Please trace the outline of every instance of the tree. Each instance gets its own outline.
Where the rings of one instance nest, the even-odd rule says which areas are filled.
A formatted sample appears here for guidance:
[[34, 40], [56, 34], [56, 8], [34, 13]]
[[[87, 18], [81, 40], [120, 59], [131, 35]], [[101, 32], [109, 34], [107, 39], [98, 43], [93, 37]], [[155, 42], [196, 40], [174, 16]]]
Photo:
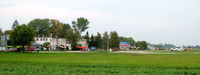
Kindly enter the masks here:
[[59, 35], [62, 30], [64, 26], [63, 27], [63, 23], [59, 22], [59, 20], [51, 19], [53, 20], [50, 20], [51, 25], [51, 29], [50, 30], [53, 36], [53, 37], [57, 37], [60, 38]]
[[148, 45], [146, 41], [139, 41], [137, 42], [136, 43], [136, 47], [138, 47], [142, 50], [146, 50], [148, 47]]
[[4, 34], [3, 33], [2, 28], [0, 28], [0, 35]]
[[146, 41], [142, 41], [142, 50], [144, 50], [148, 49], [148, 45]]
[[30, 47], [32, 41], [33, 42], [34, 41], [35, 31], [30, 27], [24, 24], [22, 25], [17, 26], [11, 33], [10, 36], [11, 45], [14, 46], [22, 46], [23, 48], [23, 52], [25, 50], [24, 47], [25, 46], [29, 45]]
[[71, 43], [72, 47], [72, 49], [76, 49], [78, 38], [79, 40], [79, 36], [74, 30], [70, 29], [66, 31], [66, 35], [65, 38]]
[[12, 30], [13, 29], [17, 28], [15, 27], [19, 25], [19, 24], [17, 20], [15, 20], [12, 26]]
[[44, 46], [48, 46], [52, 43], [48, 42], [43, 43]]
[[103, 44], [102, 42], [103, 49], [108, 50], [109, 48], [109, 37], [108, 32], [104, 32], [106, 33], [103, 33]]
[[135, 45], [135, 42], [133, 38], [131, 37], [120, 37], [120, 39], [119, 37], [120, 41], [124, 41], [129, 42], [130, 45], [133, 46]]
[[61, 29], [59, 34], [58, 37], [63, 38], [65, 37], [65, 34], [68, 29], [72, 29], [71, 28], [69, 24], [63, 24], [62, 27], [63, 25], [62, 29]]
[[3, 34], [3, 32], [1, 28], [0, 29], [0, 47], [1, 45], [1, 38]]
[[96, 40], [97, 48], [100, 49], [102, 48], [102, 42], [103, 42], [101, 34], [98, 32], [97, 33]]
[[52, 43], [48, 42], [44, 42], [43, 44], [44, 48], [45, 46], [48, 51], [49, 49], [49, 45]]
[[92, 33], [90, 40], [89, 47], [97, 47], [96, 44], [95, 38]]
[[49, 31], [50, 27], [50, 20], [48, 19], [35, 19], [31, 21], [28, 23], [28, 26], [32, 27], [35, 31], [37, 36], [38, 36], [41, 35], [39, 36], [45, 35], [50, 36], [50, 29]]
[[110, 48], [119, 48], [119, 44], [120, 42], [119, 37], [116, 31], [110, 33], [110, 37], [109, 44]]
[[89, 33], [87, 30], [85, 37], [86, 41], [87, 39], [87, 44], [89, 44], [90, 40]]
[[9, 34], [8, 35], [14, 30], [7, 30], [3, 33], [5, 34]]
[[159, 43], [161, 44], [149, 44], [149, 45], [159, 48], [175, 48], [176, 46], [172, 44], [164, 43], [165, 44]]
[[80, 17], [79, 19], [78, 17], [76, 21], [72, 21], [72, 25], [73, 29], [81, 34], [83, 32], [90, 27], [88, 26], [89, 24], [89, 22], [86, 18]]

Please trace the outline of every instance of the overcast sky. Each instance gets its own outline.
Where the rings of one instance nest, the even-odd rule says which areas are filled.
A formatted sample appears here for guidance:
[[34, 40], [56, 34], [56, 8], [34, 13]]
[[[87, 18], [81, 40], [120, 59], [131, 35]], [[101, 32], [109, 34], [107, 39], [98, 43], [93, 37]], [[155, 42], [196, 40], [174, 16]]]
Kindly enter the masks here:
[[200, 35], [199, 31], [200, 27], [200, 0], [0, 0], [0, 26], [3, 30], [7, 30], [11, 29], [11, 26], [16, 18], [20, 24], [27, 23], [31, 20], [37, 18], [46, 18], [57, 19], [65, 23], [69, 23], [79, 17], [84, 17], [89, 19], [90, 23], [90, 28], [87, 30], [91, 33], [96, 34], [96, 32], [102, 33], [105, 31], [112, 31], [116, 30], [121, 36], [128, 36], [132, 37], [136, 40], [145, 40], [151, 43], [169, 43], [177, 45], [200, 45]]

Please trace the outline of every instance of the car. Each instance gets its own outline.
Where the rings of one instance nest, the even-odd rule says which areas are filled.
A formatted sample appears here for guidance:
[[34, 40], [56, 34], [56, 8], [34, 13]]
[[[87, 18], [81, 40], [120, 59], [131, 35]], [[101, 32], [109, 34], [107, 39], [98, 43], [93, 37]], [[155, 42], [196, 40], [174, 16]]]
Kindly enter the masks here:
[[28, 50], [26, 51], [33, 51], [37, 49], [34, 47], [30, 47], [26, 49]]
[[9, 48], [5, 50], [8, 52], [13, 52], [17, 51], [17, 48]]

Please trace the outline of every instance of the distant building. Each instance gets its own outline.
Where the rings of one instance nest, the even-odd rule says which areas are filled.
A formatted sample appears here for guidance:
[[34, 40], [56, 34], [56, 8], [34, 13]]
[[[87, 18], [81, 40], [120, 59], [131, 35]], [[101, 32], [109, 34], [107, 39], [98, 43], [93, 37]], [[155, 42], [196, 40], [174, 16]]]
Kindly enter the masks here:
[[[62, 46], [69, 48], [67, 49], [72, 49], [71, 46], [71, 45], [65, 38], [61, 38], [47, 37], [34, 37], [35, 41], [33, 44], [34, 45], [35, 44], [39, 45], [43, 45], [45, 42], [49, 42], [51, 47], [51, 49], [56, 49], [56, 47], [59, 47], [57, 46], [61, 47], [60, 46], [64, 47]], [[80, 47], [88, 47], [87, 40], [86, 39], [82, 39], [78, 41], [77, 40], [77, 45]]]
[[148, 45], [148, 49], [152, 50], [156, 50], [156, 47], [151, 45]]
[[[0, 40], [1, 43], [0, 44], [1, 47], [5, 47], [11, 44], [10, 43], [8, 40], [10, 39], [9, 31], [10, 32], [12, 31], [10, 30], [6, 30], [8, 31], [5, 31], [3, 35], [0, 36], [1, 37]], [[15, 29], [17, 25], [18, 27], [19, 24], [17, 20], [16, 19], [13, 23], [12, 28], [12, 30]]]
[[60, 46], [64, 46], [69, 48], [70, 50], [71, 48], [71, 44], [68, 43], [65, 38], [61, 38], [47, 37], [34, 37], [35, 41], [33, 44], [39, 44], [43, 45], [45, 42], [49, 42], [52, 49], [56, 49], [56, 47]]
[[0, 43], [1, 41], [0, 46], [3, 47], [8, 46], [9, 41], [8, 43], [9, 37], [9, 36], [10, 35], [4, 34], [0, 36], [1, 38], [0, 39]]
[[122, 41], [121, 43], [120, 41], [120, 49], [123, 50], [130, 50], [131, 48], [130, 44], [128, 44], [130, 43], [126, 41]]
[[77, 44], [78, 46], [83, 47], [88, 47], [87, 40], [86, 39], [82, 39], [78, 41]]

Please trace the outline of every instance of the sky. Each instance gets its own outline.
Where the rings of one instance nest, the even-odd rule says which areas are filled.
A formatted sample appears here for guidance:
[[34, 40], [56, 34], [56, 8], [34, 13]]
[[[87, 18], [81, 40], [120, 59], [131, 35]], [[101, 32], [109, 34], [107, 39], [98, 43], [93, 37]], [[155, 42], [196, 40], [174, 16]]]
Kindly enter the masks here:
[[4, 30], [10, 30], [13, 23], [16, 18], [20, 24], [26, 24], [32, 20], [38, 18], [44, 18], [57, 19], [64, 23], [68, 23], [71, 24], [71, 21], [75, 20], [76, 18], [83, 17], [87, 18], [90, 22], [89, 28], [87, 31], [91, 34], [95, 34], [98, 32], [103, 33], [106, 31], [110, 32], [111, 31], [117, 31], [120, 36], [133, 37], [137, 41], [145, 40], [150, 43], [156, 44], [161, 43], [169, 43], [174, 44], [179, 46], [184, 45], [200, 45], [200, 33], [198, 32], [200, 28], [200, 0], [0, 0], [0, 27]]

